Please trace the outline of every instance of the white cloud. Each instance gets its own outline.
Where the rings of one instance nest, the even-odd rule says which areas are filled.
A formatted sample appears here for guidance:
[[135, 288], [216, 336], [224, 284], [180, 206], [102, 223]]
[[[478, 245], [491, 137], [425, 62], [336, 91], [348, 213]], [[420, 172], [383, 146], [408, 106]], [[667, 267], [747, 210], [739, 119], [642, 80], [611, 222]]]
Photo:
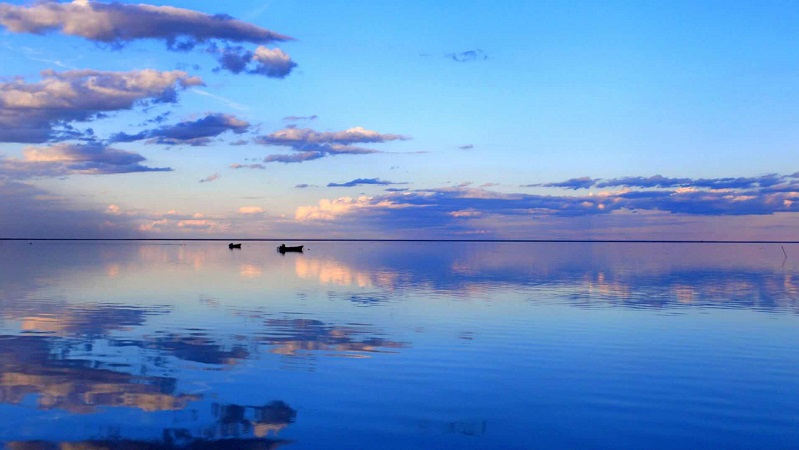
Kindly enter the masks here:
[[356, 199], [349, 197], [341, 197], [337, 199], [323, 199], [319, 201], [318, 205], [302, 206], [297, 208], [295, 214], [296, 221], [310, 221], [321, 220], [326, 221], [333, 220], [340, 216], [353, 213], [357, 211], [368, 209], [391, 209], [404, 207], [405, 206], [396, 204], [389, 200], [377, 200], [372, 197], [362, 196]]

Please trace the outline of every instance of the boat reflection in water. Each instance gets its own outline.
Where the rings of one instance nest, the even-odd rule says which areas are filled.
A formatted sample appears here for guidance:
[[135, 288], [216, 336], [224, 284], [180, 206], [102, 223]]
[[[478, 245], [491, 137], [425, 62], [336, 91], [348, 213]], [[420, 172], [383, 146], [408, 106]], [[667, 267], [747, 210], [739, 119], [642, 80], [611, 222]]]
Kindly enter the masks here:
[[[232, 251], [215, 242], [49, 242], [0, 242], [0, 443], [11, 449], [87, 448], [186, 449], [244, 448], [385, 448], [778, 447], [799, 440], [794, 418], [799, 417], [799, 266], [775, 245], [316, 242], [311, 251], [292, 259], [275, 253], [271, 242], [249, 242], [243, 251]], [[799, 246], [784, 245], [788, 255], [799, 254]]]

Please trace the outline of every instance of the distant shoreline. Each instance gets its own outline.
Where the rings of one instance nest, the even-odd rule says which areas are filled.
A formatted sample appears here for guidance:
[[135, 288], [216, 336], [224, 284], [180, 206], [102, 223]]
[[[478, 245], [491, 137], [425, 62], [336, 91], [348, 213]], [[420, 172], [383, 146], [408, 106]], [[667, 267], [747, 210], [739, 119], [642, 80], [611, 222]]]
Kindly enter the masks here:
[[157, 242], [174, 241], [197, 242], [229, 242], [233, 241], [244, 242], [374, 242], [425, 242], [432, 243], [439, 242], [470, 243], [664, 243], [741, 244], [799, 244], [799, 241], [789, 240], [657, 240], [592, 239], [366, 239], [344, 238], [0, 238], [0, 241], [98, 241], [141, 242], [153, 241]]

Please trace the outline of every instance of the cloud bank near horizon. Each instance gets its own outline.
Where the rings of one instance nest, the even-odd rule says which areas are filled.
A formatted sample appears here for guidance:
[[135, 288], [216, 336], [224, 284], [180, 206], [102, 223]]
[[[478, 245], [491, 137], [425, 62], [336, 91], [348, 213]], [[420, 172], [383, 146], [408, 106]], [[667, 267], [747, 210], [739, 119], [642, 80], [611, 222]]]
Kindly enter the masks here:
[[[469, 233], [479, 222], [483, 228], [490, 222], [494, 232], [501, 232], [505, 223], [521, 223], [528, 221], [528, 228], [533, 229], [538, 221], [562, 218], [580, 220], [584, 218], [614, 216], [656, 216], [721, 218], [752, 216], [771, 216], [779, 213], [799, 213], [799, 176], [770, 174], [765, 176], [717, 179], [673, 179], [669, 181], [661, 180], [659, 185], [670, 186], [662, 189], [632, 189], [631, 185], [650, 187], [654, 180], [638, 177], [614, 180], [611, 184], [625, 189], [580, 195], [536, 195], [520, 193], [502, 193], [483, 188], [472, 188], [467, 184], [446, 188], [423, 189], [392, 192], [377, 196], [345, 197], [320, 200], [318, 204], [298, 207], [294, 218], [299, 222], [370, 224], [374, 229], [399, 230], [408, 227], [414, 229], [447, 230], [453, 233]], [[565, 183], [550, 183], [551, 187], [567, 189], [588, 184], [587, 179], [575, 179]]]
[[[234, 230], [257, 238], [266, 219], [272, 230], [289, 236], [298, 232], [308, 236], [346, 236], [356, 232], [363, 236], [388, 237], [442, 237], [449, 236], [491, 238], [550, 238], [605, 237], [618, 238], [650, 236], [655, 232], [678, 238], [705, 238], [723, 233], [719, 224], [735, 224], [736, 233], [750, 232], [749, 237], [773, 239], [777, 236], [790, 236], [794, 229], [785, 224], [799, 221], [799, 174], [774, 176], [783, 181], [775, 184], [769, 182], [772, 176], [733, 178], [741, 184], [753, 187], [739, 189], [683, 188], [633, 190], [629, 188], [582, 195], [539, 195], [497, 192], [486, 186], [472, 187], [467, 183], [452, 187], [395, 191], [373, 196], [323, 198], [315, 204], [297, 207], [293, 219], [264, 215], [261, 206], [243, 205], [234, 207], [227, 215], [206, 216], [201, 213], [186, 214], [173, 212], [122, 211], [118, 206], [104, 213], [112, 216], [104, 232], [116, 235], [133, 234], [148, 236], [196, 235], [217, 236]], [[24, 201], [31, 203], [23, 209], [34, 217], [54, 215], [64, 207], [65, 202], [54, 203], [50, 194], [22, 183], [0, 180], [0, 197], [11, 202]], [[72, 161], [60, 161], [74, 149], [57, 151], [31, 153], [29, 164], [46, 164], [39, 170], [47, 175], [82, 173], [81, 169], [64, 167]], [[96, 219], [98, 212], [87, 209], [63, 217], [81, 224], [87, 216]], [[129, 156], [110, 153], [106, 157], [110, 163], [118, 160], [121, 168]], [[783, 217], [781, 224], [768, 222], [768, 217], [792, 213]], [[365, 179], [367, 184], [387, 183], [378, 179]], [[120, 169], [105, 167], [107, 173], [121, 173]], [[73, 224], [65, 224], [65, 229], [74, 230]], [[218, 178], [214, 173], [206, 181]], [[351, 184], [362, 184], [357, 178]]]
[[584, 177], [574, 178], [560, 182], [531, 184], [524, 187], [554, 187], [574, 190], [595, 188], [686, 188], [709, 189], [738, 189], [769, 188], [783, 184], [793, 186], [792, 180], [799, 179], [799, 172], [790, 175], [768, 174], [757, 177], [734, 177], [693, 179], [689, 178], [675, 178], [658, 175], [647, 177], [640, 176], [609, 179], [605, 180], [597, 178]]

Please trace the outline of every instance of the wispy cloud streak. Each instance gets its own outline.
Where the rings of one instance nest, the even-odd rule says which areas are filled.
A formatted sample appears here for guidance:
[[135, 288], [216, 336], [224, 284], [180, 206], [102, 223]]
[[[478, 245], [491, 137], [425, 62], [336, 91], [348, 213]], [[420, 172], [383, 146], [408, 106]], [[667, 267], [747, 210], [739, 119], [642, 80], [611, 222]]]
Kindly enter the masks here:
[[364, 154], [376, 153], [380, 151], [353, 145], [367, 143], [382, 143], [397, 140], [406, 140], [410, 137], [396, 134], [384, 134], [358, 127], [336, 132], [321, 132], [308, 128], [289, 127], [270, 134], [257, 137], [255, 141], [261, 145], [287, 147], [300, 153], [285, 155], [270, 155], [265, 158], [264, 162], [298, 163], [335, 155], [346, 154]]
[[455, 53], [450, 53], [446, 55], [449, 58], [456, 62], [462, 63], [467, 62], [483, 61], [488, 59], [488, 55], [484, 51], [480, 49], [476, 49]]
[[358, 178], [348, 182], [340, 183], [329, 183], [326, 187], [354, 187], [364, 185], [375, 185], [382, 186], [393, 185], [397, 185], [408, 184], [404, 182], [394, 182], [378, 179], [380, 178]]

